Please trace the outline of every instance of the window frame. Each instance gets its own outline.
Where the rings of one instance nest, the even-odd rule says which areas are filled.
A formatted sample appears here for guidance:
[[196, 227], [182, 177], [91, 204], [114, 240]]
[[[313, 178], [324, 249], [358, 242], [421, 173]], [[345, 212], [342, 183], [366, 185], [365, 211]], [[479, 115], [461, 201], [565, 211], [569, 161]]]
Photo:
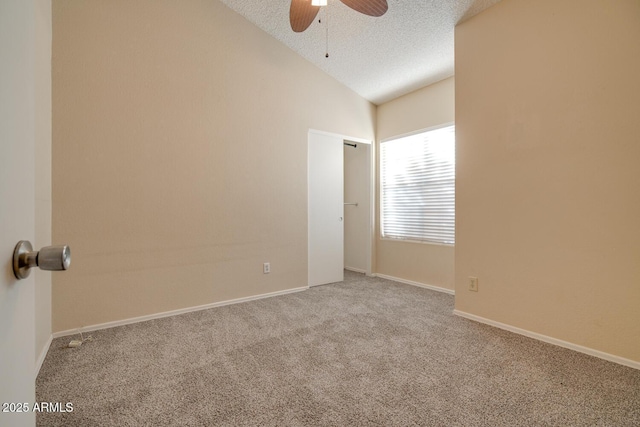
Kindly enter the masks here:
[[[451, 121], [410, 132], [405, 133], [382, 139], [379, 142], [379, 146], [378, 165], [379, 169], [378, 188], [379, 204], [378, 209], [379, 223], [378, 230], [379, 240], [383, 241], [400, 242], [404, 242], [416, 244], [450, 247], [455, 247], [455, 214], [454, 217], [454, 243], [448, 243], [423, 240], [418, 240], [414, 238], [403, 238], [383, 237], [383, 208], [382, 185], [382, 144], [392, 141], [416, 135], [433, 131], [444, 128], [453, 126], [455, 131], [455, 121]], [[457, 153], [456, 151], [454, 167], [457, 167]], [[454, 176], [454, 192], [456, 186]]]

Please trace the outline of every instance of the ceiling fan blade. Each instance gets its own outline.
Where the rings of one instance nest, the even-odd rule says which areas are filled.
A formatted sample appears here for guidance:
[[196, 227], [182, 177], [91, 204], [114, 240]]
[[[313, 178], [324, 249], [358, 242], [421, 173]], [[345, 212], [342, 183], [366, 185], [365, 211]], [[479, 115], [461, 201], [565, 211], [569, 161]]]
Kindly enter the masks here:
[[388, 5], [386, 0], [341, 0], [343, 4], [344, 4], [352, 9], [369, 16], [378, 17], [384, 15], [388, 9]]
[[291, 0], [290, 13], [290, 21], [291, 27], [294, 32], [302, 32], [307, 29], [314, 20], [319, 11], [320, 7], [316, 6], [312, 6], [310, 0]]

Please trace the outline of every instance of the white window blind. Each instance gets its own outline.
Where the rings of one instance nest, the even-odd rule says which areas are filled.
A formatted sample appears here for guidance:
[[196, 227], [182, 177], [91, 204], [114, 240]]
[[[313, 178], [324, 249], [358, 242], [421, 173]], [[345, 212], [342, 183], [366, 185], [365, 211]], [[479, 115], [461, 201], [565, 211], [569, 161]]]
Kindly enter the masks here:
[[380, 146], [381, 164], [381, 234], [383, 238], [398, 239], [447, 244], [454, 244], [455, 234], [455, 126], [448, 126], [433, 130], [382, 142]]

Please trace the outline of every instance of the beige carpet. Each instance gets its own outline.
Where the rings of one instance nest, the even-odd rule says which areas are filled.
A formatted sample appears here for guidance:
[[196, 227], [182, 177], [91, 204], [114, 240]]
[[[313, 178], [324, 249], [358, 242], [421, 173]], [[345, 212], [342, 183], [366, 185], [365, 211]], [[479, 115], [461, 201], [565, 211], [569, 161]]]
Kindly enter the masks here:
[[453, 296], [348, 272], [344, 283], [316, 287], [308, 291], [93, 332], [93, 340], [76, 349], [65, 348], [70, 336], [54, 340], [37, 380], [37, 401], [73, 403], [73, 413], [37, 414], [38, 426], [367, 426], [640, 426], [640, 371], [615, 364], [453, 316]]

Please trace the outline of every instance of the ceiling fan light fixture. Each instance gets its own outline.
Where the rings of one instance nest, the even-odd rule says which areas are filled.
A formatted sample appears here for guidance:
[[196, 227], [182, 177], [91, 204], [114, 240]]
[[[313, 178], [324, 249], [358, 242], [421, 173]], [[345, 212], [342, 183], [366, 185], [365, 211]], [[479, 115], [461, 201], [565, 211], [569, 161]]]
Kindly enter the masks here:
[[[291, 1], [289, 16], [291, 27], [294, 32], [303, 32], [308, 28], [315, 19], [319, 12], [321, 7], [328, 5], [328, 0], [292, 0]], [[387, 0], [340, 0], [343, 4], [356, 11], [369, 16], [376, 17], [384, 15], [388, 9], [388, 5]]]

